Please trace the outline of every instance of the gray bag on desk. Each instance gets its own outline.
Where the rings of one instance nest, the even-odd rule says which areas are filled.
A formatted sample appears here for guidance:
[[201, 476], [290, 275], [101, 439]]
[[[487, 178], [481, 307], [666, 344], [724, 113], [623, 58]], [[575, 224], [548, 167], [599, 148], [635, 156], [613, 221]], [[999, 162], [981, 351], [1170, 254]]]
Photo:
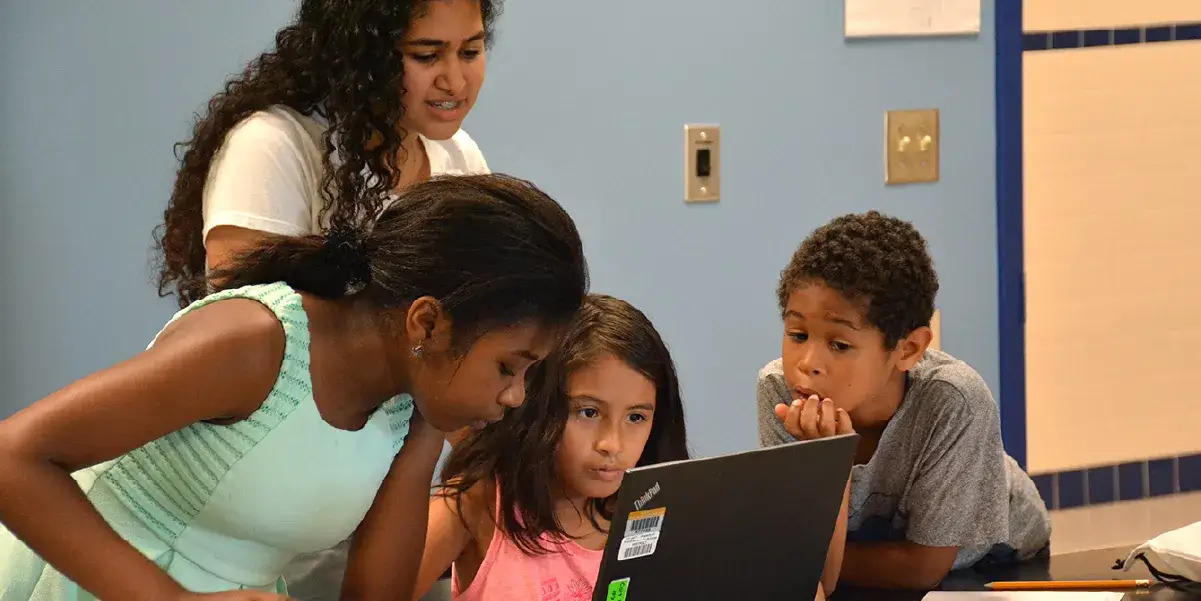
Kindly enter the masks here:
[[1141, 561], [1145, 564], [1156, 579], [1166, 583], [1194, 583], [1201, 582], [1201, 521], [1160, 535], [1134, 549], [1125, 560], [1119, 561], [1115, 569], [1128, 570]]

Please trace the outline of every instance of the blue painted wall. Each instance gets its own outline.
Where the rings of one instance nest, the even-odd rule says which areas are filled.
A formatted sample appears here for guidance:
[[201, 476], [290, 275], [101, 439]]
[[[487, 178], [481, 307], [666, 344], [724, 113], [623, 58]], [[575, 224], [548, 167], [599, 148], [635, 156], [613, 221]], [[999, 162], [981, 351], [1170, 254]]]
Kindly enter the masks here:
[[141, 351], [174, 310], [173, 301], [158, 298], [150, 282], [151, 229], [161, 220], [175, 168], [172, 145], [187, 136], [191, 116], [233, 71], [270, 44], [274, 31], [296, 10], [292, 0], [210, 0], [195, 2], [37, 0], [0, 3], [0, 157], [0, 353], [0, 417], [80, 377]]
[[[992, 0], [985, 0], [983, 34], [972, 38], [847, 42], [842, 37], [842, 2], [747, 2], [737, 12], [718, 0], [666, 0], [595, 5], [552, 0], [520, 0], [507, 5], [485, 90], [467, 126], [495, 168], [533, 179], [563, 201], [580, 223], [594, 273], [594, 289], [626, 297], [651, 314], [672, 347], [682, 374], [695, 449], [705, 455], [755, 446], [754, 384], [758, 368], [778, 354], [780, 336], [774, 290], [778, 274], [805, 233], [838, 214], [875, 208], [914, 220], [929, 239], [942, 279], [943, 347], [975, 365], [994, 388], [998, 381]], [[170, 146], [185, 134], [188, 116], [241, 62], [263, 48], [296, 6], [289, 1], [179, 3], [117, 2], [98, 8], [62, 0], [0, 6], [0, 263], [1, 415], [89, 372], [140, 350], [173, 309], [152, 293], [147, 265], [149, 234], [164, 207], [174, 166]], [[882, 185], [882, 113], [889, 108], [941, 108], [943, 142], [941, 183], [888, 189]], [[719, 122], [723, 135], [723, 190], [720, 204], [687, 206], [682, 201], [682, 126], [689, 122]]]

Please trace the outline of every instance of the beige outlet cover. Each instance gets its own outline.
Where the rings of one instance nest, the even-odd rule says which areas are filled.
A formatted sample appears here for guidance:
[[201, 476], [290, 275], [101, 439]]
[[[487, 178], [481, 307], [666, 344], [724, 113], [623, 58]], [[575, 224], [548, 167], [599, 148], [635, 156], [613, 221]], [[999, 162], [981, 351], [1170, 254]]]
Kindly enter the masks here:
[[928, 348], [937, 350], [941, 350], [941, 319], [940, 312], [936, 309], [933, 314], [930, 327], [933, 333], [932, 340]]

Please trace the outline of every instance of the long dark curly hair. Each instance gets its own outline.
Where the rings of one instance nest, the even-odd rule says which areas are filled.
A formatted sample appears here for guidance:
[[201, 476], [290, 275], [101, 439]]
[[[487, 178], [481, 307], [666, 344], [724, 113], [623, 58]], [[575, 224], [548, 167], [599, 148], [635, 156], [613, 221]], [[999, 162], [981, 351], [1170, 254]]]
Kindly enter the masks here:
[[[180, 164], [163, 223], [153, 232], [158, 260], [157, 288], [161, 297], [175, 293], [182, 308], [207, 293], [203, 236], [202, 194], [213, 159], [231, 128], [255, 112], [280, 104], [306, 115], [319, 114], [330, 123], [324, 136], [325, 168], [321, 187], [325, 201], [320, 217], [333, 229], [349, 229], [361, 215], [379, 215], [385, 194], [396, 186], [399, 174], [391, 167], [394, 159], [403, 160], [401, 145], [406, 133], [397, 126], [402, 116], [403, 74], [399, 46], [412, 21], [423, 15], [432, 0], [303, 0], [295, 21], [277, 32], [274, 48], [251, 61], [242, 73], [228, 80], [223, 90], [209, 100], [205, 114], [198, 116], [190, 140], [175, 145]], [[488, 45], [492, 41], [494, 23], [500, 12], [502, 0], [478, 0]], [[331, 162], [334, 138], [338, 140], [339, 162]], [[368, 167], [374, 179], [364, 175]]]
[[[556, 516], [553, 493], [559, 488], [555, 456], [570, 415], [567, 383], [571, 374], [611, 355], [652, 380], [657, 394], [650, 435], [636, 465], [643, 466], [689, 459], [684, 412], [675, 365], [665, 343], [647, 316], [629, 303], [607, 295], [591, 294], [571, 321], [563, 338], [547, 358], [527, 373], [527, 401], [503, 419], [469, 435], [453, 447], [441, 472], [442, 484], [437, 494], [451, 501], [452, 506], [461, 506], [461, 497], [479, 483], [494, 482], [499, 488], [501, 515], [494, 516], [496, 524], [525, 554], [538, 555], [555, 551], [545, 546], [545, 537], [557, 542], [569, 538]], [[597, 518], [611, 520], [614, 499], [592, 499], [585, 511], [597, 531], [605, 531]]]

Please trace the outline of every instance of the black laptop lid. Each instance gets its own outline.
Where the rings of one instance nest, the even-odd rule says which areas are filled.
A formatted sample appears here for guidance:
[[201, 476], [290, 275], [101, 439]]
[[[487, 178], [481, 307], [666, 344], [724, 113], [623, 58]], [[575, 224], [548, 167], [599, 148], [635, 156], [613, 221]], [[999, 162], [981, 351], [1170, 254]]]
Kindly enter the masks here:
[[785, 445], [717, 457], [638, 468], [625, 474], [592, 601], [626, 601], [811, 599], [815, 595], [859, 436], [848, 435]]

